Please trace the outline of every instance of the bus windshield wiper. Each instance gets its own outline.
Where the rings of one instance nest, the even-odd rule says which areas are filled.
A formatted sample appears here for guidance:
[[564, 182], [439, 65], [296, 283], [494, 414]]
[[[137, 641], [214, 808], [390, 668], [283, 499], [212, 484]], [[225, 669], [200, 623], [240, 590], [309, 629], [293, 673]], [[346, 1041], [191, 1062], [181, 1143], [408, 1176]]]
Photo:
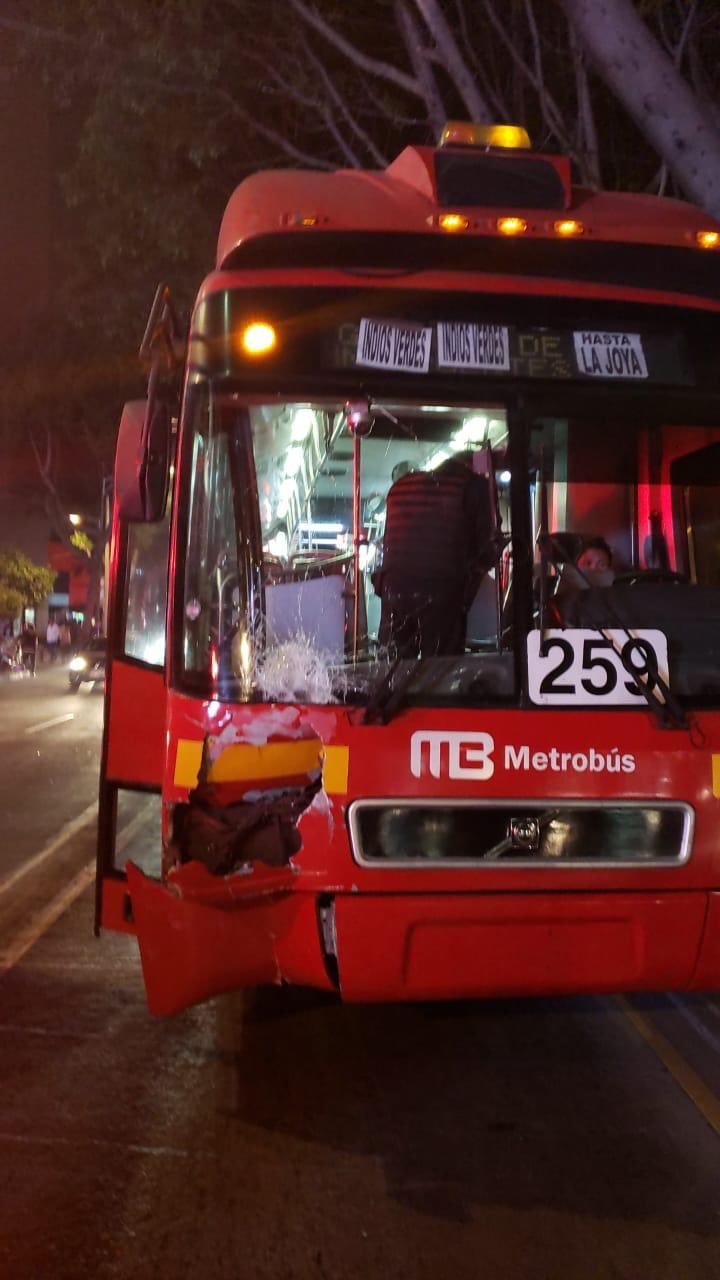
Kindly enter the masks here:
[[[410, 660], [399, 658], [395, 660], [369, 700], [362, 718], [362, 723], [367, 724], [376, 723], [387, 724], [403, 706], [413, 682], [424, 666], [426, 659], [420, 657]], [[409, 660], [408, 669], [395, 681], [399, 669]], [[421, 684], [423, 688], [427, 686], [428, 681], [424, 680]]]
[[[641, 674], [633, 665], [626, 653], [626, 646], [620, 648], [605, 628], [598, 625], [589, 624], [610, 645], [639, 692], [643, 696], [662, 728], [690, 729], [690, 721], [684, 709], [674, 697], [665, 681], [656, 672], [652, 677], [652, 686], [644, 681]], [[624, 633], [629, 641], [635, 639], [624, 623], [617, 619], [617, 625]]]

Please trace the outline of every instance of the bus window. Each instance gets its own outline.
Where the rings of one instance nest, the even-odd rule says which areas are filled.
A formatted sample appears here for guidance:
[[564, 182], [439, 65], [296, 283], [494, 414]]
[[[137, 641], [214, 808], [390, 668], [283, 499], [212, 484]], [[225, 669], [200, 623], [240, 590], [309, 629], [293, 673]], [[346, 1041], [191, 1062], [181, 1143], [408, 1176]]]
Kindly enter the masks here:
[[548, 627], [649, 629], [662, 633], [667, 642], [671, 687], [682, 696], [720, 695], [718, 671], [720, 618], [720, 430], [622, 420], [599, 424], [596, 419], [569, 418], [538, 421], [532, 433], [531, 474], [535, 479], [531, 495], [536, 547], [534, 625]]
[[[186, 444], [188, 482], [183, 611], [182, 676], [195, 689], [209, 678], [221, 681], [224, 696], [319, 701], [366, 696], [397, 657], [431, 661], [455, 656], [464, 666], [463, 682], [472, 683], [484, 661], [497, 667], [495, 697], [508, 697], [513, 679], [511, 631], [503, 624], [512, 562], [505, 553], [510, 541], [509, 474], [506, 469], [507, 425], [505, 409], [388, 403], [373, 405], [372, 428], [359, 442], [359, 492], [354, 506], [355, 447], [342, 402], [247, 404], [231, 393], [209, 397], [198, 389], [192, 440]], [[388, 538], [388, 505], [400, 484], [406, 491], [439, 490], [449, 467], [467, 467], [469, 489], [479, 494], [476, 543], [469, 555], [475, 576], [458, 591], [457, 641], [444, 647], [429, 643], [422, 618], [401, 652], [397, 634], [388, 628], [383, 586]], [[404, 519], [417, 521], [411, 531], [410, 591], [432, 599], [459, 570], [447, 524], [430, 501], [418, 509], [408, 497]], [[445, 663], [437, 676], [450, 682], [452, 664]], [[493, 676], [486, 686], [493, 697]]]
[[169, 529], [169, 506], [165, 518], [159, 523], [131, 525], [128, 532], [128, 570], [127, 607], [123, 648], [126, 655], [153, 666], [163, 666], [165, 655], [165, 621], [166, 617]]

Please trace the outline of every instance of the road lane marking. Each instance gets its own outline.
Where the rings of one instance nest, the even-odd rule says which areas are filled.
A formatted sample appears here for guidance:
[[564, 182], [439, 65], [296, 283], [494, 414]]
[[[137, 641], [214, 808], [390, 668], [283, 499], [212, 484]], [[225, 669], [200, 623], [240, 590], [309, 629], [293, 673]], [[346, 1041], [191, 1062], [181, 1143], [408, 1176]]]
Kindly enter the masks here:
[[698, 1036], [710, 1046], [716, 1054], [720, 1056], [720, 1036], [713, 1032], [694, 1011], [684, 1005], [682, 1001], [672, 993], [668, 993], [668, 998], [677, 1011], [693, 1028]]
[[94, 801], [75, 818], [64, 824], [59, 831], [41, 850], [4, 879], [0, 881], [0, 896], [10, 889], [29, 872], [53, 855], [56, 851], [79, 831], [97, 817], [98, 802]]
[[[0, 978], [16, 965], [30, 949], [57, 921], [95, 879], [96, 863], [94, 858], [43, 908], [32, 917], [26, 926], [19, 931], [0, 954]], [[146, 820], [152, 802], [148, 801], [143, 807], [128, 823], [118, 835], [116, 848], [119, 853], [127, 846], [137, 830]]]
[[56, 1038], [66, 1040], [107, 1039], [107, 1033], [103, 1031], [93, 1031], [77, 1029], [61, 1029], [16, 1023], [0, 1023], [0, 1035], [34, 1036]]
[[26, 728], [23, 732], [26, 735], [31, 735], [55, 726], [69, 721], [75, 718], [74, 713], [67, 713], [62, 715]]
[[101, 1139], [86, 1138], [77, 1140], [54, 1136], [41, 1136], [0, 1132], [0, 1142], [24, 1145], [57, 1146], [77, 1148], [94, 1147], [127, 1151], [134, 1154], [164, 1157], [188, 1158], [190, 1150], [163, 1146], [150, 1146], [134, 1143]]
[[0, 977], [12, 969], [34, 944], [65, 912], [93, 881], [96, 864], [94, 858], [42, 909], [33, 916], [27, 926], [20, 930], [0, 954]]
[[706, 1001], [705, 1007], [709, 1013], [710, 1013], [716, 1018], [720, 1018], [720, 1008], [708, 997]]
[[636, 1009], [625, 996], [617, 996], [616, 1001], [637, 1032], [665, 1067], [715, 1132], [720, 1136], [720, 1100], [669, 1041]]

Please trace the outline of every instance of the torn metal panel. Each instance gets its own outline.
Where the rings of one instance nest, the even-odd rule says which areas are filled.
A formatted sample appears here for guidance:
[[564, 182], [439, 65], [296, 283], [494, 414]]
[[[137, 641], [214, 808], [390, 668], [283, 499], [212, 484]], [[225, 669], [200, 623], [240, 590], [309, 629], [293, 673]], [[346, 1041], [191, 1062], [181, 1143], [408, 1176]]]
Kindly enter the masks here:
[[174, 896], [190, 901], [216, 906], [228, 906], [238, 902], [249, 902], [288, 892], [293, 889], [297, 873], [290, 867], [271, 867], [261, 864], [245, 864], [235, 869], [234, 874], [222, 877], [214, 875], [201, 862], [193, 861], [172, 868], [167, 877], [167, 887]]
[[[126, 871], [149, 1006], [153, 1015], [169, 1015], [221, 993], [257, 985], [288, 981], [327, 990], [334, 989], [321, 949], [315, 895], [286, 892], [293, 873], [288, 869], [253, 869], [253, 874], [219, 879], [197, 864], [189, 864], [172, 873], [172, 887], [151, 880], [130, 862]], [[252, 881], [255, 895], [239, 896]]]
[[226, 875], [242, 864], [257, 860], [273, 866], [285, 865], [302, 844], [296, 822], [321, 788], [321, 743], [317, 738], [260, 745], [232, 743], [212, 759], [212, 749], [206, 737], [197, 786], [190, 791], [187, 802], [176, 805], [173, 814], [171, 839], [172, 863], [200, 862], [215, 875]]
[[217, 788], [203, 783], [192, 792], [187, 803], [177, 805], [174, 810], [171, 844], [180, 863], [199, 861], [215, 875], [226, 875], [242, 864], [258, 860], [272, 866], [284, 866], [301, 847], [301, 838], [296, 825], [303, 810], [308, 807], [320, 787], [319, 777], [313, 784], [291, 791], [270, 791], [250, 800], [244, 799], [224, 805]]

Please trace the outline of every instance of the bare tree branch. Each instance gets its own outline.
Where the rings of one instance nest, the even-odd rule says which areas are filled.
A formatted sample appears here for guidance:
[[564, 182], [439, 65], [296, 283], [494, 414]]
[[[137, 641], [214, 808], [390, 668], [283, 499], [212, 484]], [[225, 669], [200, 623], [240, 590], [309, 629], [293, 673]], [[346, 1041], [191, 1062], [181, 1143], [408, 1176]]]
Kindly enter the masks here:
[[[331, 104], [335, 106], [355, 138], [360, 142], [373, 161], [381, 168], [386, 166], [388, 161], [376, 144], [367, 130], [363, 128], [349, 107], [345, 98], [338, 89], [323, 62], [315, 53], [308, 41], [304, 38], [303, 46], [308, 63], [312, 65], [326, 89]], [[359, 158], [355, 167], [363, 167]]]
[[281, 152], [301, 165], [331, 171], [336, 166], [324, 156], [308, 152], [296, 146], [281, 132], [263, 123], [238, 103], [227, 90], [214, 90], [214, 96], [226, 103], [229, 113], [246, 124], [260, 136], [278, 146]]
[[453, 81], [473, 120], [488, 122], [492, 121], [492, 113], [479, 88], [476, 80], [464, 59], [451, 28], [440, 7], [438, 0], [414, 0], [416, 7], [422, 16], [435, 43], [445, 69]]
[[578, 164], [583, 182], [596, 190], [602, 187], [599, 144], [584, 52], [579, 45], [573, 26], [568, 24], [568, 36], [575, 77], [577, 108], [577, 123], [578, 133], [577, 146]]
[[421, 86], [429, 122], [436, 138], [448, 117], [423, 43], [418, 25], [404, 0], [395, 0], [394, 8], [395, 18], [418, 83]]
[[474, 44], [469, 31], [464, 0], [455, 0], [455, 5], [460, 33], [467, 55], [482, 86], [482, 90], [493, 107], [499, 120], [506, 120], [511, 118], [512, 114], [508, 109], [506, 101], [495, 85], [492, 84], [488, 73], [486, 63], [480, 59], [475, 51]]
[[[506, 49], [519, 72], [539, 95], [540, 89], [536, 73], [528, 64], [517, 49], [514, 41], [509, 38], [504, 25], [495, 12], [493, 0], [484, 0], [486, 12], [490, 22]], [[571, 140], [567, 131], [562, 113], [551, 95], [545, 90], [544, 96], [545, 118], [547, 125], [563, 150], [574, 155]]]
[[372, 75], [385, 80], [406, 92], [415, 96], [423, 97], [421, 88], [417, 81], [389, 63], [366, 55], [342, 35], [310, 5], [303, 0], [289, 0], [290, 4], [302, 19], [340, 52], [346, 56], [356, 67]]
[[700, 102], [630, 0], [603, 0], [601, 5], [594, 0], [559, 0], [599, 74], [659, 155], [666, 160], [673, 175], [690, 197], [716, 217], [720, 217], [720, 133]]

